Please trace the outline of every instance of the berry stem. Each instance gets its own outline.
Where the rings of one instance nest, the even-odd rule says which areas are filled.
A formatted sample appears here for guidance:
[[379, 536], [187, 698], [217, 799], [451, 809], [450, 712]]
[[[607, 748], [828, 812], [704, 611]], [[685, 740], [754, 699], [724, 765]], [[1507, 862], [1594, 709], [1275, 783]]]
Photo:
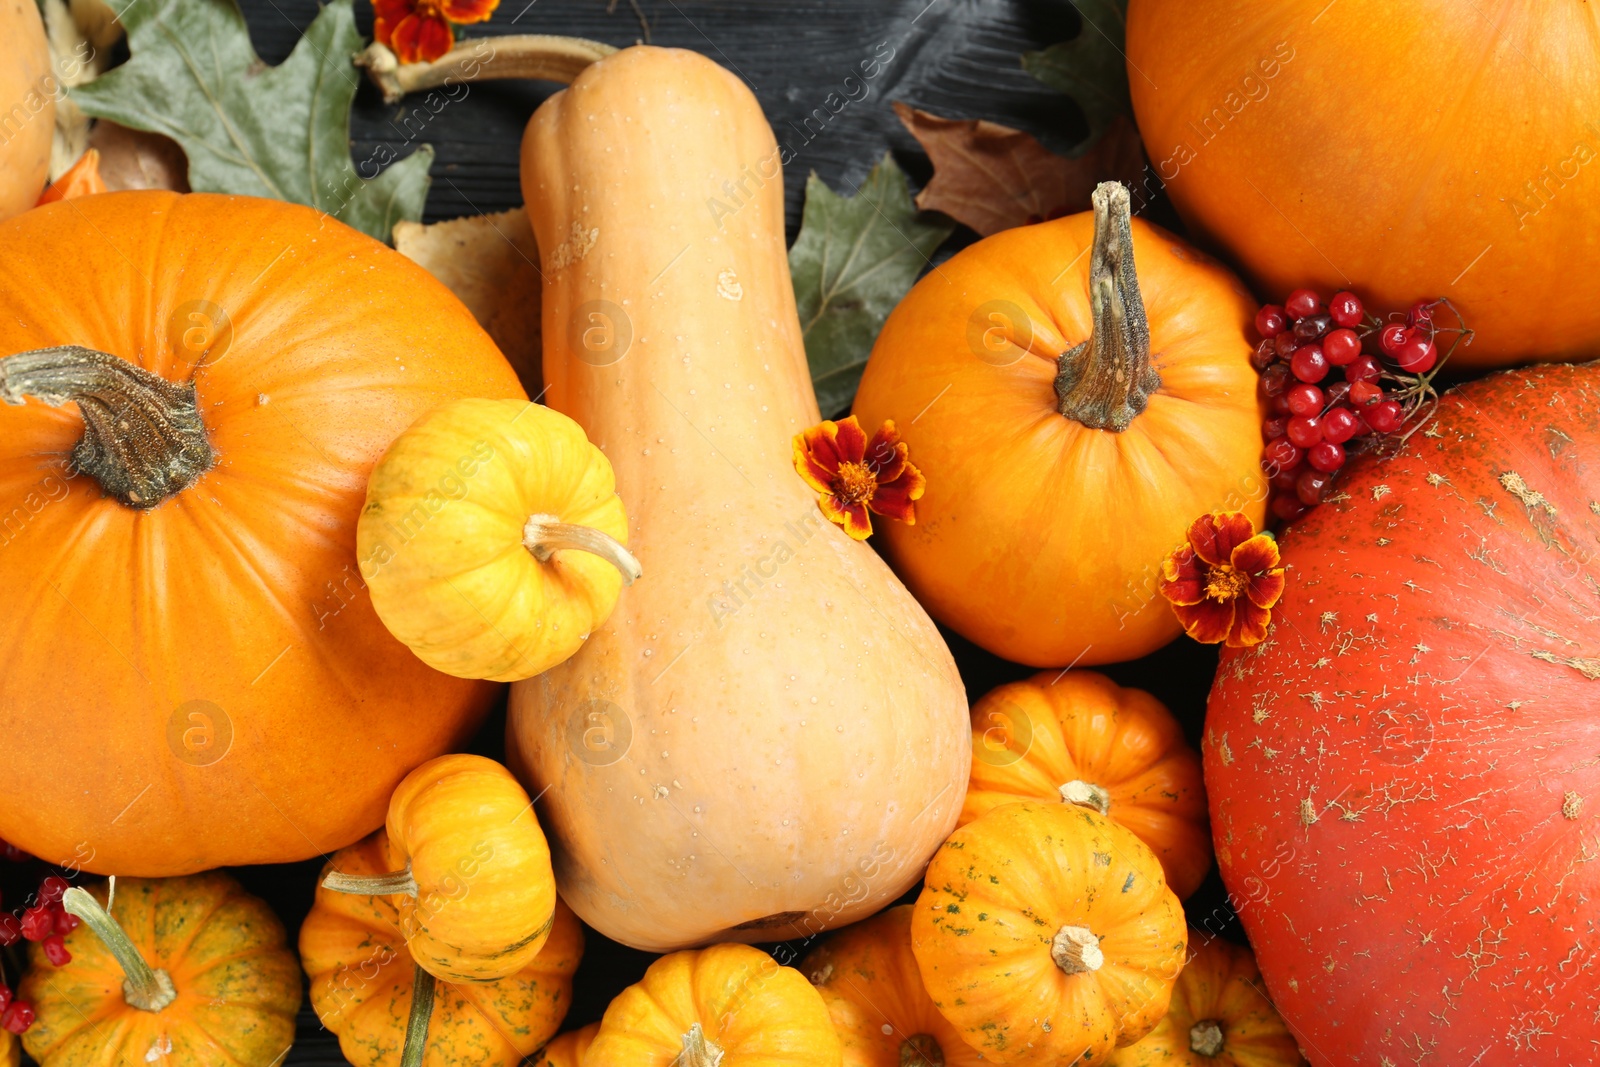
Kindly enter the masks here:
[[1144, 409], [1150, 396], [1162, 385], [1159, 375], [1150, 362], [1150, 331], [1135, 269], [1131, 224], [1131, 200], [1127, 188], [1116, 182], [1102, 182], [1093, 193], [1094, 228], [1089, 285], [1093, 325], [1090, 338], [1060, 355], [1054, 385], [1060, 413], [1089, 428], [1123, 432]]
[[126, 1003], [135, 1009], [156, 1013], [171, 1004], [177, 995], [170, 976], [163, 969], [151, 968], [117, 921], [84, 888], [72, 887], [67, 890], [62, 901], [64, 909], [87, 924], [117, 961], [125, 974], [123, 992]]

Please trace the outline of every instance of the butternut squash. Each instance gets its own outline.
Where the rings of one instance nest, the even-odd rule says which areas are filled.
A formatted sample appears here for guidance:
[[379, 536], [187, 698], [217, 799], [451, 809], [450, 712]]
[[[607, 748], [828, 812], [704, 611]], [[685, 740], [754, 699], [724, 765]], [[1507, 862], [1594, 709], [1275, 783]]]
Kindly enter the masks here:
[[48, 175], [55, 118], [55, 96], [61, 88], [54, 74], [44, 26], [35, 0], [0, 0], [0, 137], [0, 221], [33, 207], [44, 188]]
[[792, 437], [818, 422], [787, 266], [779, 150], [754, 98], [737, 77], [694, 52], [639, 46], [602, 58], [537, 110], [524, 137], [521, 182], [542, 258], [545, 402], [576, 420], [612, 463], [644, 575], [570, 661], [513, 687], [507, 751], [540, 802], [562, 895], [582, 919], [612, 939], [658, 953], [715, 941], [767, 942], [798, 937], [870, 915], [905, 891], [956, 823], [968, 774], [970, 745], [963, 686], [936, 627], [874, 552], [825, 519], [792, 465]]

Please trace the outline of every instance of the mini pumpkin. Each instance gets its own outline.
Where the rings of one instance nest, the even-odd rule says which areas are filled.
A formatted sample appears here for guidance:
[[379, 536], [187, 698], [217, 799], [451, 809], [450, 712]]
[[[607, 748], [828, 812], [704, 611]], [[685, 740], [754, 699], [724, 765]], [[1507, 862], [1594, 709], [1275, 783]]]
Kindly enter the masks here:
[[374, 878], [335, 869], [322, 880], [326, 888], [343, 893], [395, 895], [403, 934], [415, 962], [437, 978], [458, 982], [499, 980], [519, 972], [540, 952], [550, 931], [557, 902], [549, 848], [526, 792], [503, 765], [482, 756], [459, 754], [440, 757], [423, 764], [404, 778], [391, 798], [386, 825], [391, 870]]
[[583, 1067], [842, 1067], [842, 1048], [823, 998], [797, 970], [779, 965], [769, 954], [743, 944], [725, 943], [698, 950], [678, 951], [654, 961], [640, 982], [624, 990], [607, 1008], [597, 1036], [582, 1060]]
[[1105, 1063], [1115, 1048], [1143, 1037], [1162, 1017], [1184, 960], [1187, 939], [1181, 903], [1166, 885], [1158, 858], [1130, 830], [1094, 811], [1072, 805], [1020, 802], [1001, 806], [957, 830], [932, 859], [912, 916], [912, 947], [926, 988], [939, 1010], [989, 1062], [1087, 1066]]
[[822, 994], [843, 1047], [844, 1067], [977, 1067], [985, 1062], [979, 1051], [969, 1047], [951, 1023], [945, 1019], [926, 992], [911, 945], [912, 906], [902, 904], [835, 934], [805, 958], [801, 970]]
[[37, 1019], [21, 1038], [27, 1053], [43, 1067], [81, 1067], [162, 1062], [167, 1067], [207, 1067], [224, 1062], [240, 1067], [269, 1067], [280, 1062], [292, 1044], [301, 996], [300, 975], [280, 922], [265, 903], [249, 895], [228, 874], [213, 873], [167, 879], [117, 879], [112, 916], [107, 911], [108, 886], [68, 889], [62, 901], [66, 910], [83, 921], [64, 938], [72, 960], [58, 969], [49, 962], [40, 944], [32, 945], [30, 971], [20, 985], [19, 996], [34, 1004]]
[[[312, 909], [301, 929], [299, 944], [302, 963], [310, 981], [311, 1002], [324, 1026], [338, 1036], [342, 1053], [356, 1067], [395, 1067], [410, 1047], [409, 1062], [426, 1067], [517, 1067], [555, 1034], [571, 1002], [571, 978], [583, 954], [583, 931], [574, 914], [558, 901], [546, 945], [519, 972], [498, 981], [463, 983], [437, 981], [414, 962], [401, 931], [403, 918], [392, 897], [341, 893], [319, 886]], [[392, 852], [383, 830], [335, 855], [326, 869], [359, 876], [386, 873]], [[430, 1010], [413, 1013], [413, 1000]]]
[[358, 553], [376, 611], [390, 632], [433, 668], [458, 677], [513, 681], [532, 677], [569, 658], [611, 613], [623, 585], [640, 576], [640, 565], [626, 549], [627, 522], [610, 463], [573, 420], [549, 408], [520, 400], [465, 399], [449, 402], [423, 415], [395, 440], [374, 468], [357, 528]]
[[1189, 945], [1196, 946], [1174, 988], [1168, 1012], [1150, 1033], [1132, 1045], [1117, 1051], [1110, 1062], [1113, 1067], [1302, 1067], [1306, 1063], [1289, 1028], [1264, 992], [1262, 979], [1250, 949], [1192, 930]]
[[1170, 888], [1183, 900], [1197, 890], [1211, 866], [1212, 854], [1200, 757], [1185, 741], [1181, 726], [1162, 703], [1141, 690], [1122, 687], [1093, 671], [1047, 671], [991, 691], [972, 708], [974, 762], [960, 822], [964, 825], [1000, 804], [1026, 799], [1072, 803], [1096, 810], [1133, 831], [1159, 857]]
[[556, 1037], [534, 1057], [533, 1067], [581, 1067], [585, 1054], [598, 1033], [600, 1024], [596, 1022], [578, 1030], [565, 1033]]

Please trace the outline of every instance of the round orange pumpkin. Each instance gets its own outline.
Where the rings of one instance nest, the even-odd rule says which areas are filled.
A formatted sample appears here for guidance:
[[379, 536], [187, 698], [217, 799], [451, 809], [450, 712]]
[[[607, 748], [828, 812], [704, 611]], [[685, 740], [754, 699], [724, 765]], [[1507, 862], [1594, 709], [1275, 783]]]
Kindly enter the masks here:
[[0, 221], [30, 209], [38, 199], [48, 177], [55, 119], [55, 95], [61, 88], [52, 71], [52, 58], [36, 0], [0, 0], [0, 110], [5, 125], [0, 131]]
[[1160, 859], [1169, 887], [1182, 900], [1199, 888], [1211, 866], [1212, 854], [1200, 757], [1185, 741], [1181, 726], [1162, 703], [1141, 690], [1120, 687], [1103, 675], [1089, 671], [1046, 671], [1027, 680], [997, 687], [972, 707], [974, 763], [960, 820], [962, 826], [999, 805], [1022, 800], [1070, 803], [1096, 810], [1133, 831]]
[[522, 397], [514, 372], [464, 307], [425, 271], [384, 246], [308, 208], [254, 198], [144, 191], [98, 195], [37, 208], [0, 225], [0, 389], [11, 406], [0, 407], [0, 577], [10, 607], [0, 625], [7, 666], [0, 674], [0, 836], [39, 856], [109, 873], [163, 875], [241, 864], [296, 860], [348, 844], [382, 823], [391, 791], [411, 768], [462, 743], [482, 719], [496, 687], [433, 672], [385, 630], [366, 595], [354, 544], [369, 471], [388, 443], [425, 411], [457, 396]]
[[1253, 299], [1228, 271], [1158, 227], [1130, 219], [1128, 191], [1109, 182], [1095, 193], [1095, 212], [1001, 232], [965, 249], [922, 279], [888, 318], [865, 370], [853, 410], [864, 427], [893, 419], [927, 483], [914, 524], [885, 523], [883, 533], [896, 570], [933, 617], [1005, 659], [1036, 666], [1115, 662], [1140, 657], [1176, 637], [1180, 625], [1156, 590], [1159, 564], [1198, 514], [1245, 509], [1259, 525], [1265, 511], [1257, 378], [1249, 363]]
[[1127, 8], [1126, 49], [1134, 108], [1153, 168], [1193, 233], [1230, 253], [1266, 295], [1278, 300], [1303, 284], [1329, 291], [1352, 287], [1374, 308], [1400, 311], [1419, 298], [1450, 297], [1478, 335], [1452, 359], [1459, 369], [1590, 356], [1600, 348], [1600, 303], [1575, 280], [1600, 271], [1600, 180], [1600, 125], [1600, 12], [1590, 3], [1499, 4], [1302, 0], [1132, 0]]
[[560, 1034], [534, 1056], [533, 1067], [581, 1067], [583, 1058], [599, 1031], [599, 1023], [595, 1022], [581, 1029]]

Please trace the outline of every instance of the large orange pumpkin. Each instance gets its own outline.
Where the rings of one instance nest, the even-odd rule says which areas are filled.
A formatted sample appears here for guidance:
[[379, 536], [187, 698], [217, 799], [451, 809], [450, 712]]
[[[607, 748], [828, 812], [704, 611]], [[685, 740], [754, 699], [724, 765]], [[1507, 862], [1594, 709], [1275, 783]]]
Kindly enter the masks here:
[[0, 409], [0, 581], [9, 608], [0, 622], [0, 736], [0, 836], [39, 856], [104, 872], [164, 876], [226, 865], [296, 860], [346, 844], [382, 823], [390, 792], [411, 767], [460, 744], [480, 721], [495, 688], [430, 670], [385, 631], [365, 594], [354, 542], [369, 469], [389, 442], [427, 408], [459, 396], [521, 397], [517, 378], [467, 311], [423, 270], [376, 242], [306, 208], [258, 199], [146, 191], [106, 194], [38, 208], [0, 225], [0, 388], [11, 405]]
[[52, 59], [36, 0], [0, 0], [0, 221], [33, 207], [44, 187], [48, 176], [55, 118], [55, 94], [61, 89], [52, 71]]
[[1352, 287], [1376, 308], [1402, 309], [1418, 298], [1451, 297], [1479, 334], [1453, 361], [1460, 369], [1569, 358], [1600, 351], [1600, 302], [1573, 280], [1600, 272], [1600, 125], [1600, 12], [1590, 3], [1480, 4], [1464, 0], [1395, 4], [1386, 0], [1260, 0], [1133, 0], [1128, 6], [1126, 47], [1134, 107], [1150, 158], [1178, 210], [1198, 236], [1228, 251], [1271, 299], [1303, 284], [1329, 291]]
[[890, 316], [871, 354], [853, 409], [864, 427], [894, 420], [927, 482], [914, 525], [887, 522], [882, 532], [897, 572], [935, 618], [1005, 659], [1040, 667], [1113, 662], [1140, 657], [1177, 636], [1179, 624], [1156, 590], [1157, 568], [1197, 514], [1244, 508], [1259, 522], [1265, 512], [1256, 376], [1249, 365], [1253, 300], [1231, 274], [1169, 233], [1129, 217], [1130, 199], [1123, 187], [1107, 184], [1095, 193], [1095, 212], [1002, 232], [963, 250], [920, 281]]

